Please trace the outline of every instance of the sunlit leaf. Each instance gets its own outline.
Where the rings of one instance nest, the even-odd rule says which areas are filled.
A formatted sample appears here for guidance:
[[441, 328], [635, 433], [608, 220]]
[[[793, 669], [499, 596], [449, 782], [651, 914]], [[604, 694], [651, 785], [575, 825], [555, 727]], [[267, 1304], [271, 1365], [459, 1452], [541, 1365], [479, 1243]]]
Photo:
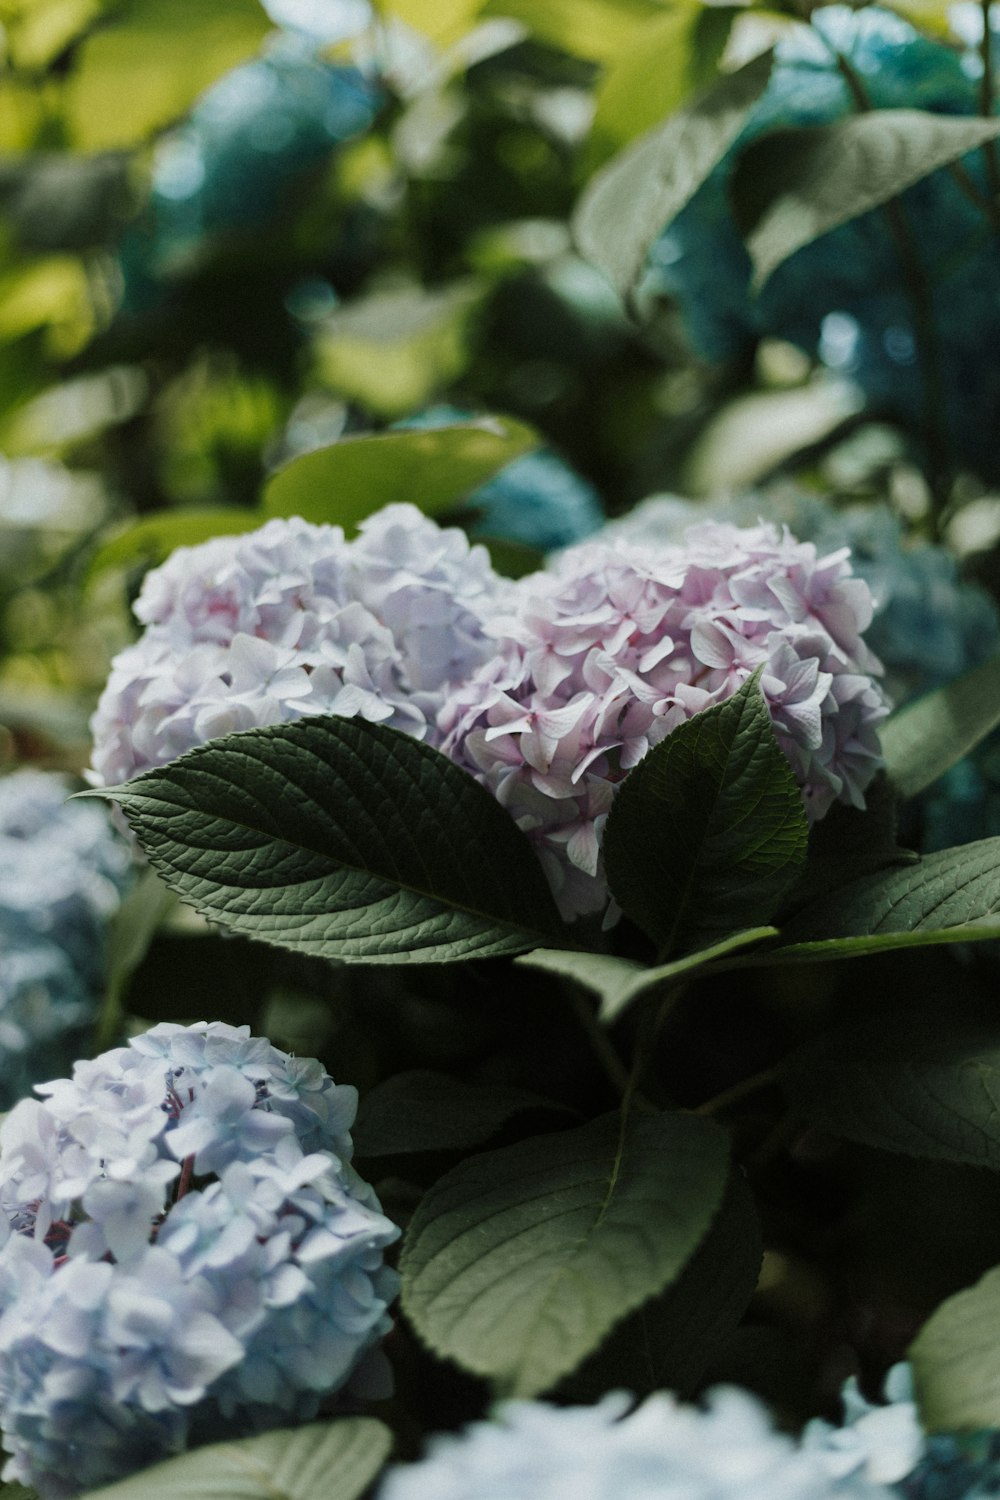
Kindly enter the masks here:
[[957, 1293], [945, 1301], [928, 1320], [908, 1352], [913, 1374], [921, 1426], [928, 1432], [981, 1432], [1000, 1428], [1000, 1266], [988, 1272], [975, 1286]]

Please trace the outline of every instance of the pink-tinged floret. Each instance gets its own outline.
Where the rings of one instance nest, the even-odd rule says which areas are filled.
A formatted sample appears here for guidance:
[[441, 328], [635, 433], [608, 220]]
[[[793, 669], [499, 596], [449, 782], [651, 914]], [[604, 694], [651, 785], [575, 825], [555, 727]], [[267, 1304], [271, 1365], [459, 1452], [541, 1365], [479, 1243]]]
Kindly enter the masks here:
[[496, 655], [450, 695], [438, 719], [442, 747], [492, 791], [532, 839], [566, 918], [601, 910], [608, 900], [599, 851], [616, 784], [655, 745], [694, 714], [731, 696], [757, 668], [776, 734], [802, 789], [808, 818], [821, 818], [837, 800], [859, 807], [881, 760], [876, 729], [889, 709], [873, 677], [882, 667], [861, 637], [873, 614], [869, 588], [851, 574], [847, 549], [819, 558], [814, 547], [764, 524], [746, 529], [711, 522], [689, 528], [681, 544], [644, 547], [625, 542], [588, 542], [562, 553], [553, 568], [523, 580], [507, 601], [507, 612], [489, 627], [497, 637]]

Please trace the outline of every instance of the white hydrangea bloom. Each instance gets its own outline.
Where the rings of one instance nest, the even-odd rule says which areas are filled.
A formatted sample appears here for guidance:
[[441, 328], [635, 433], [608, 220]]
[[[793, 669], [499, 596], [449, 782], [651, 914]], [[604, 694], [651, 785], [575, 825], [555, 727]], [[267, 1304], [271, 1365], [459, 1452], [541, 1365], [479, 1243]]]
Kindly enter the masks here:
[[117, 656], [91, 725], [95, 743], [90, 781], [99, 785], [115, 784], [229, 732], [298, 719], [307, 714], [330, 713], [382, 722], [435, 744], [435, 721], [445, 691], [494, 653], [482, 627], [508, 586], [492, 570], [485, 547], [471, 546], [460, 529], [439, 527], [409, 504], [389, 505], [362, 524], [358, 538], [348, 543], [340, 527], [312, 525], [300, 519], [274, 520], [255, 532], [182, 548], [146, 577], [134, 611], [145, 629], [141, 638]]
[[113, 1481], [193, 1444], [313, 1418], [323, 1398], [348, 1382], [390, 1326], [386, 1311], [397, 1290], [397, 1276], [383, 1262], [383, 1251], [399, 1234], [350, 1163], [357, 1091], [332, 1081], [317, 1062], [291, 1058], [245, 1028], [202, 1022], [188, 1027], [165, 1023], [36, 1090], [45, 1097], [18, 1103], [0, 1129], [0, 1425], [10, 1457], [2, 1478], [27, 1483], [51, 1500]]
[[538, 1402], [509, 1402], [498, 1408], [495, 1421], [474, 1423], [461, 1434], [434, 1437], [425, 1460], [391, 1470], [377, 1493], [377, 1500], [581, 1500], [836, 1500], [889, 1500], [889, 1492], [857, 1474], [836, 1480], [814, 1454], [800, 1450], [791, 1439], [776, 1433], [763, 1406], [746, 1392], [726, 1387], [712, 1393], [704, 1409], [680, 1404], [666, 1394], [657, 1394], [629, 1413], [631, 1399], [623, 1393], [612, 1393], [595, 1406], [561, 1408]]

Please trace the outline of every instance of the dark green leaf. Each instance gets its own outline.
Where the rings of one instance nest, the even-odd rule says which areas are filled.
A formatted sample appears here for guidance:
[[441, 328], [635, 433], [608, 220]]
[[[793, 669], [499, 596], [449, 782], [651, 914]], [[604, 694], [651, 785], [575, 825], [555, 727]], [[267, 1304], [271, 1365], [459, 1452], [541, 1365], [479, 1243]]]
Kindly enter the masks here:
[[844, 885], [830, 895], [802, 909], [782, 931], [782, 945], [768, 956], [773, 961], [819, 960], [858, 956], [899, 948], [1000, 938], [1000, 837], [931, 853], [913, 862], [877, 871]]
[[394, 1075], [362, 1096], [358, 1117], [352, 1133], [357, 1153], [365, 1157], [454, 1150], [484, 1143], [516, 1116], [546, 1111], [565, 1113], [564, 1108], [541, 1096], [518, 1088], [469, 1084], [442, 1073], [416, 1069]]
[[329, 1423], [314, 1423], [292, 1430], [280, 1430], [241, 1440], [200, 1448], [152, 1467], [118, 1483], [88, 1493], [100, 1500], [357, 1500], [383, 1466], [391, 1447], [391, 1433], [381, 1422], [365, 1417], [348, 1417]]
[[504, 1393], [527, 1397], [543, 1391], [576, 1368], [627, 1314], [674, 1282], [705, 1236], [721, 1204], [728, 1174], [726, 1137], [716, 1126], [696, 1116], [677, 1114], [632, 1116], [624, 1129], [617, 1112], [581, 1128], [527, 1141], [467, 1160], [439, 1181], [421, 1202], [408, 1231], [402, 1258], [403, 1305], [420, 1335], [436, 1352], [489, 1379]]
[[442, 962], [522, 951], [558, 937], [561, 927], [547, 884], [530, 845], [498, 803], [465, 772], [434, 750], [403, 734], [362, 720], [328, 716], [229, 735], [121, 786], [83, 795], [106, 796], [121, 806], [155, 869], [179, 896], [211, 921], [259, 940], [326, 958], [366, 962]]
[[881, 729], [880, 736], [888, 773], [899, 794], [905, 798], [916, 796], [966, 755], [1000, 723], [1000, 657], [995, 657], [949, 684], [914, 701], [892, 715]]
[[602, 1348], [571, 1377], [559, 1394], [577, 1401], [593, 1401], [611, 1389], [624, 1388], [640, 1396], [661, 1388], [686, 1394], [693, 1392], [710, 1363], [738, 1325], [756, 1288], [762, 1259], [762, 1238], [754, 1198], [741, 1172], [732, 1172], [723, 1203], [708, 1233], [676, 1282], [664, 1293], [648, 1302], [618, 1325]]
[[554, 973], [579, 984], [599, 997], [601, 1021], [612, 1023], [639, 997], [683, 978], [720, 958], [778, 935], [778, 928], [762, 927], [740, 932], [670, 963], [651, 967], [610, 955], [557, 949], [541, 949], [519, 956], [514, 962], [527, 967]]
[[751, 143], [735, 166], [731, 182], [734, 208], [754, 266], [754, 286], [758, 291], [778, 267], [794, 252], [843, 224], [891, 200], [918, 181], [1000, 134], [1000, 121], [938, 114], [914, 109], [878, 109], [824, 125], [776, 130]]
[[929, 1433], [994, 1430], [1000, 1427], [1000, 1267], [988, 1272], [977, 1284], [947, 1299], [928, 1320], [908, 1352], [913, 1374], [921, 1425]]
[[144, 958], [157, 929], [176, 901], [175, 895], [152, 870], [144, 870], [109, 923], [107, 941], [105, 995], [98, 1027], [98, 1042], [100, 1046], [111, 1046], [116, 1041], [120, 1026], [123, 994], [132, 975]]
[[1000, 1034], [996, 1027], [956, 1017], [909, 1013], [881, 1016], [821, 1038], [792, 1054], [783, 1068], [783, 1084], [793, 1104], [824, 1132], [909, 1156], [1000, 1169]]
[[530, 428], [511, 419], [489, 417], [441, 428], [397, 431], [347, 438], [295, 458], [267, 481], [262, 502], [267, 516], [300, 516], [314, 522], [340, 524], [350, 531], [374, 511], [392, 502], [409, 501], [431, 516], [448, 511], [517, 456], [538, 445], [538, 438]]
[[605, 272], [619, 291], [626, 294], [638, 280], [651, 245], [697, 191], [740, 134], [753, 107], [768, 83], [772, 60], [769, 53], [724, 76], [697, 99], [614, 157], [590, 182], [574, 215], [574, 233], [582, 255]]
[[742, 930], [766, 924], [805, 858], [808, 830], [800, 791], [776, 740], [757, 672], [727, 701], [695, 715], [649, 752], [622, 783], [606, 824], [603, 856], [612, 893], [624, 911], [657, 943], [663, 958], [678, 950], [709, 946]]

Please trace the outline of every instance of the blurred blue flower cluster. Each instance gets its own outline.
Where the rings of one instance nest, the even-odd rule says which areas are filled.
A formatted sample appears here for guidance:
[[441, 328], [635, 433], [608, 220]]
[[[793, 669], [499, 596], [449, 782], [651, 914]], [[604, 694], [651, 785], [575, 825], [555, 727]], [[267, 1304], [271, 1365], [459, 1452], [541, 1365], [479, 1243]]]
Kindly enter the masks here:
[[38, 1087], [43, 1100], [23, 1099], [0, 1130], [0, 1422], [9, 1459], [2, 1478], [30, 1484], [49, 1500], [102, 1485], [196, 1444], [313, 1418], [327, 1394], [362, 1378], [370, 1382], [398, 1277], [383, 1262], [383, 1249], [399, 1236], [371, 1190], [350, 1165], [357, 1091], [334, 1083], [318, 1062], [290, 1057], [242, 1028], [203, 1022], [186, 1027], [167, 1022], [92, 1061], [77, 1063], [72, 1076]]
[[[778, 44], [771, 79], [734, 148], [652, 248], [646, 289], [676, 296], [694, 346], [708, 359], [723, 359], [744, 351], [763, 333], [788, 339], [859, 385], [873, 411], [898, 422], [919, 442], [925, 410], [925, 377], [918, 358], [915, 316], [897, 246], [881, 209], [871, 211], [804, 247], [781, 265], [756, 298], [749, 293], [750, 261], [731, 215], [728, 186], [734, 158], [748, 143], [775, 127], [823, 125], [855, 113], [857, 106], [837, 60], [846, 59], [873, 108], [913, 108], [953, 115], [975, 115], [982, 67], [978, 55], [929, 40], [894, 13], [872, 7], [857, 11], [836, 4], [813, 12], [810, 27], [797, 27]], [[953, 175], [944, 169], [916, 184], [901, 197], [924, 274], [933, 287], [931, 312], [938, 351], [941, 414], [953, 462], [990, 478], [1000, 475], [1000, 453], [994, 439], [1000, 408], [1000, 370], [988, 354], [1000, 333], [1000, 263], [995, 234], [982, 207], [965, 194]], [[963, 158], [963, 168], [977, 191], [986, 194], [985, 170], [979, 153]]]
[[7, 1109], [35, 1083], [67, 1068], [78, 1051], [85, 1029], [93, 1021], [97, 999], [103, 985], [106, 926], [131, 878], [131, 853], [125, 841], [115, 833], [103, 806], [67, 801], [70, 789], [59, 775], [25, 769], [0, 778], [0, 1110]]
[[[509, 540], [542, 551], [568, 546], [584, 539], [600, 526], [605, 516], [596, 490], [551, 450], [544, 448], [518, 456], [466, 499], [466, 507], [477, 514], [474, 522], [466, 529], [474, 540], [490, 538]], [[473, 412], [439, 403], [393, 425], [402, 429], [434, 429], [474, 419]]]
[[[850, 547], [852, 568], [871, 588], [875, 613], [865, 638], [885, 666], [885, 690], [897, 707], [969, 671], [1000, 651], [1000, 615], [991, 597], [978, 586], [963, 579], [957, 559], [943, 547], [907, 539], [902, 522], [886, 505], [854, 505], [839, 509], [791, 485], [779, 485], [726, 500], [698, 503], [671, 496], [655, 496], [643, 502], [624, 519], [609, 523], [602, 535], [656, 543], [673, 540], [707, 516], [746, 526], [761, 517], [789, 527], [796, 536], [815, 545], [820, 556]], [[929, 851], [1000, 834], [1000, 736], [994, 734], [924, 793], [919, 800], [919, 842]]]

